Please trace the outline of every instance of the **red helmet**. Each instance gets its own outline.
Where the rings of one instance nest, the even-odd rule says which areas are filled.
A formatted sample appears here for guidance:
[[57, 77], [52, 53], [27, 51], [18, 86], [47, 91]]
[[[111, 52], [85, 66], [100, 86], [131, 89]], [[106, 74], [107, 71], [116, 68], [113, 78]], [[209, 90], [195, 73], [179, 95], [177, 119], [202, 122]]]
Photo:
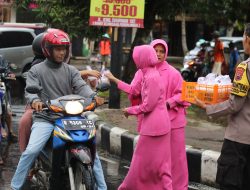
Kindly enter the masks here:
[[61, 46], [65, 46], [67, 50], [64, 61], [67, 62], [68, 62], [70, 55], [70, 47], [71, 45], [69, 37], [67, 33], [63, 32], [63, 31], [58, 29], [50, 28], [45, 32], [42, 43], [42, 50], [46, 58], [53, 61], [52, 51], [53, 47]]

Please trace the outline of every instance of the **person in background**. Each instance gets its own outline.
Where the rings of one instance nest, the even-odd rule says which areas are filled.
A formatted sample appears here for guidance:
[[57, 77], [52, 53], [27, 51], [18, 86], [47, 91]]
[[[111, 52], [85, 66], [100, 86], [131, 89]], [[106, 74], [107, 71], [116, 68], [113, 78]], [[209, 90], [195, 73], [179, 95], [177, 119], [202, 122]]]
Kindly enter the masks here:
[[139, 92], [134, 85], [129, 85], [114, 77], [110, 72], [104, 75], [119, 86], [118, 87], [129, 94], [136, 94], [132, 91], [137, 91], [139, 96], [141, 96], [141, 101], [123, 110], [125, 116], [133, 115], [140, 116], [140, 124], [138, 129], [140, 136], [134, 152], [131, 164], [127, 175], [123, 182], [118, 189], [121, 190], [134, 190], [165, 189], [172, 190], [171, 167], [170, 138], [170, 122], [165, 102], [165, 88], [160, 75], [155, 66], [159, 62], [155, 51], [153, 47], [148, 45], [143, 45], [141, 46], [135, 46], [133, 53], [133, 58], [136, 65], [142, 75], [141, 86]]
[[[13, 131], [12, 120], [13, 120], [12, 116], [12, 112], [10, 103], [11, 99], [10, 94], [10, 85], [8, 82], [10, 81], [7, 81], [5, 82], [6, 90], [4, 95], [3, 93], [0, 102], [0, 123], [2, 130], [2, 137], [6, 138], [7, 136], [7, 140], [13, 142], [17, 142], [17, 136]], [[15, 75], [12, 71], [11, 73], [11, 67], [9, 62], [0, 55], [0, 67], [7, 68], [8, 77], [15, 79]], [[5, 126], [1, 123], [1, 117], [4, 117], [2, 114], [6, 114], [5, 117], [5, 119], [6, 126]], [[3, 102], [4, 96], [8, 96], [9, 100], [8, 105], [5, 105], [5, 104], [4, 100]], [[6, 127], [7, 125], [7, 133], [6, 131]], [[7, 113], [4, 112], [7, 111]]]
[[230, 42], [229, 45], [230, 54], [229, 61], [229, 75], [232, 81], [233, 81], [234, 75], [235, 66], [236, 66], [238, 62], [240, 57], [239, 58], [239, 53], [233, 42]]
[[111, 47], [110, 37], [107, 33], [103, 35], [102, 34], [102, 38], [99, 44], [99, 52], [101, 56], [101, 60], [102, 64], [103, 66], [104, 64], [105, 68], [109, 68], [110, 67], [110, 63]]
[[225, 63], [224, 48], [223, 44], [219, 38], [219, 33], [218, 31], [214, 31], [213, 34], [213, 39], [215, 40], [214, 51], [214, 62], [212, 70], [212, 73], [219, 75], [221, 75], [222, 71], [222, 65], [224, 61]]
[[[217, 117], [225, 115], [228, 115], [228, 124], [226, 129], [223, 143], [220, 156], [218, 159], [216, 182], [220, 185], [220, 190], [246, 190], [250, 189], [250, 185], [249, 181], [250, 177], [250, 129], [249, 125], [250, 121], [250, 90], [249, 92], [250, 84], [250, 58], [237, 65], [235, 72], [231, 93], [228, 100], [217, 104], [211, 105], [207, 105], [203, 102], [196, 98], [196, 104], [202, 108], [205, 109], [208, 116]], [[250, 23], [246, 24], [243, 36], [243, 45], [245, 53], [249, 56], [250, 54]]]
[[[14, 133], [13, 131], [12, 120], [12, 113], [11, 106], [10, 104], [6, 105], [4, 99], [5, 97], [3, 96], [10, 96], [10, 92], [6, 92], [10, 90], [10, 88], [9, 84], [6, 83], [6, 89], [5, 94], [2, 92], [0, 92], [0, 165], [4, 164], [4, 161], [2, 157], [2, 148], [1, 146], [2, 138], [7, 138], [8, 141], [15, 142], [17, 141], [17, 137]], [[7, 68], [8, 77], [15, 79], [15, 74], [12, 73], [9, 67], [10, 67], [9, 62], [0, 55], [0, 67], [5, 68]], [[5, 126], [2, 122], [5, 122], [6, 124]], [[6, 126], [8, 129], [7, 128], [8, 134], [6, 131]], [[2, 114], [6, 114], [5, 116]], [[8, 82], [7, 80], [6, 82]], [[8, 103], [10, 103], [9, 101]]]

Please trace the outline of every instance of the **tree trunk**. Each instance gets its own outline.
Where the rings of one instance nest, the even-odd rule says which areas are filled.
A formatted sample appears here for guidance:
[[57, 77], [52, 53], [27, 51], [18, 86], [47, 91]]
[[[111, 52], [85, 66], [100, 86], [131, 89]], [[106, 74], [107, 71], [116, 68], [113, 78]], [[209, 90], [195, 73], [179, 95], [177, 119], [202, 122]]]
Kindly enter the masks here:
[[129, 59], [125, 62], [125, 66], [124, 71], [122, 76], [122, 80], [126, 82], [130, 83], [135, 73], [136, 69], [136, 67], [133, 61], [132, 55], [134, 47], [135, 46], [145, 44], [149, 42], [147, 40], [150, 34], [150, 32], [152, 29], [155, 17], [155, 4], [156, 4], [154, 0], [149, 0], [145, 5], [144, 25], [144, 28], [139, 28], [137, 29], [135, 37], [131, 46], [130, 52], [128, 58]]
[[182, 47], [184, 55], [188, 52], [187, 44], [186, 39], [186, 25], [185, 12], [182, 12], [181, 25], [181, 29], [182, 43]]
[[83, 36], [78, 36], [80, 37], [73, 37], [72, 40], [72, 55], [75, 56], [82, 56], [83, 39]]
[[234, 23], [230, 23], [232, 24], [228, 26], [226, 32], [226, 36], [232, 37], [230, 36], [232, 36], [234, 31], [234, 27], [238, 26], [237, 25], [237, 22], [235, 21]]

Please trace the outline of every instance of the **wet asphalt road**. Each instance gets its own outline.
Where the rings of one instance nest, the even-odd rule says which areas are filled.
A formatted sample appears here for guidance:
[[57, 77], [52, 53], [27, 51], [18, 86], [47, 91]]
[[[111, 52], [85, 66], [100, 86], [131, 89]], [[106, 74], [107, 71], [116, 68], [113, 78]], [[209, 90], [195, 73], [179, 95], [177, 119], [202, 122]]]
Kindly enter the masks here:
[[[119, 159], [119, 158], [109, 154], [103, 150], [99, 149], [98, 151], [101, 160], [104, 171], [104, 173], [108, 188], [108, 190], [116, 190], [121, 183], [124, 178], [125, 177], [129, 167], [129, 162], [122, 160]], [[3, 166], [0, 166], [0, 190], [5, 190], [10, 186], [10, 182], [13, 175], [20, 156], [19, 148], [17, 143], [7, 143], [7, 141], [2, 142], [3, 148], [2, 150], [3, 156], [5, 163]], [[17, 131], [17, 125], [18, 121], [22, 114], [24, 110], [24, 106], [13, 106], [13, 112], [17, 115], [13, 117], [13, 124], [15, 131], [16, 133]], [[216, 190], [216, 189], [199, 184], [194, 183], [190, 182], [189, 189], [190, 190]]]

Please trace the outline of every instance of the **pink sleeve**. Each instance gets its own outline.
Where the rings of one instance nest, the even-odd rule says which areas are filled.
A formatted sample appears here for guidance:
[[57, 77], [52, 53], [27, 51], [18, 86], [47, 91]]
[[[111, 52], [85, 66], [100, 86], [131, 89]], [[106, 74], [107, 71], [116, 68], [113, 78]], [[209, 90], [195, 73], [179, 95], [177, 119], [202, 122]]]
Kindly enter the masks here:
[[140, 95], [141, 90], [142, 76], [143, 78], [142, 73], [140, 70], [138, 70], [135, 75], [130, 85], [122, 81], [119, 81], [117, 87], [121, 90], [127, 93], [132, 96], [136, 96]]
[[161, 95], [159, 85], [158, 87], [158, 82], [151, 78], [152, 79], [145, 80], [143, 90], [144, 88], [143, 97], [143, 101], [140, 105], [136, 106], [129, 107], [127, 108], [127, 112], [132, 115], [137, 115], [143, 113], [151, 112], [157, 104], [158, 100], [158, 99], [160, 96]]
[[118, 88], [119, 89], [127, 93], [130, 93], [131, 87], [132, 86], [122, 81], [119, 81], [117, 86]]

